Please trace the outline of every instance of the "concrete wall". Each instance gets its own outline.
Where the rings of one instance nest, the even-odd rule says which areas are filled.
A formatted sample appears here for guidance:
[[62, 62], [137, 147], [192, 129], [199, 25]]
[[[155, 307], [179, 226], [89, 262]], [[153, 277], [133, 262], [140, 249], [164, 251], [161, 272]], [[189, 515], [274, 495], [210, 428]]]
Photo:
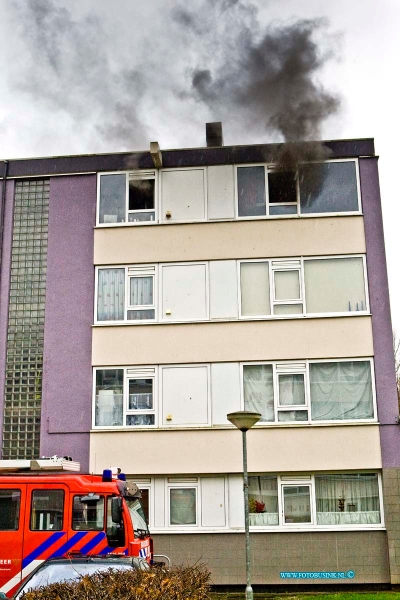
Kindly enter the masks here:
[[[342, 584], [385, 583], [390, 582], [386, 535], [385, 531], [369, 532], [352, 532], [268, 533], [251, 533], [252, 577], [252, 584], [304, 584], [313, 585]], [[165, 554], [171, 558], [173, 564], [186, 564], [204, 563], [211, 571], [212, 582], [216, 585], [246, 585], [245, 562], [245, 545], [244, 534], [216, 534], [174, 535], [164, 534], [154, 536], [154, 549], [156, 554]], [[280, 578], [280, 571], [350, 571], [354, 571], [354, 578], [341, 580], [284, 580]]]
[[94, 288], [93, 245], [93, 229], [95, 221], [96, 191], [96, 177], [92, 175], [84, 176], [56, 177], [51, 179], [50, 193], [46, 299], [45, 315], [43, 385], [41, 432], [41, 455], [69, 455], [81, 462], [82, 470], [87, 470], [89, 462], [89, 432], [91, 425], [91, 395], [92, 391], [91, 346]]
[[[92, 432], [90, 438], [91, 471], [98, 472], [110, 467], [110, 463], [118, 465], [124, 472], [139, 475], [160, 474], [239, 473], [243, 470], [241, 437], [238, 431], [233, 429], [167, 430]], [[378, 424], [367, 425], [329, 426], [309, 426], [269, 427], [253, 429], [248, 436], [248, 472], [281, 472], [380, 469], [381, 462]], [[136, 448], [143, 449], [139, 459]]]
[[362, 216], [342, 217], [327, 217], [269, 220], [238, 221], [211, 223], [151, 225], [99, 228], [95, 230], [94, 261], [96, 265], [206, 260], [278, 257], [312, 255], [365, 253], [365, 240]]
[[164, 324], [109, 326], [97, 326], [93, 328], [93, 365], [97, 366], [186, 363], [299, 359], [314, 358], [366, 357], [373, 355], [371, 318], [367, 316], [359, 317], [309, 318], [262, 321], [216, 322], [181, 324]]

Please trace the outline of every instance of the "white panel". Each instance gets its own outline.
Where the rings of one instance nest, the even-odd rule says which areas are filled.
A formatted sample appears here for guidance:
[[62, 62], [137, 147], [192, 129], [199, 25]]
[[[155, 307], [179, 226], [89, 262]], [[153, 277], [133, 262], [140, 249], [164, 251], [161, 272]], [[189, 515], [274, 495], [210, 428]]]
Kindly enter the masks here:
[[[161, 216], [161, 220], [171, 222], [178, 221], [205, 220], [205, 169], [186, 169], [184, 170], [161, 171], [161, 203], [162, 209]], [[169, 218], [166, 213], [170, 213]]]
[[215, 363], [211, 365], [211, 386], [212, 408], [212, 425], [228, 425], [230, 424], [226, 417], [228, 413], [237, 411], [241, 409], [240, 402], [240, 370], [239, 363]]
[[228, 480], [229, 515], [229, 522], [228, 524], [230, 528], [244, 528], [244, 505], [243, 482], [243, 476], [229, 475]]
[[237, 263], [233, 260], [227, 261], [211, 261], [209, 266], [210, 280], [210, 315], [211, 319], [228, 318], [238, 318]]
[[225, 165], [223, 166], [212, 166], [208, 167], [208, 172], [207, 176], [208, 184], [208, 219], [227, 219], [234, 218], [234, 170], [233, 165]]
[[162, 419], [163, 425], [206, 425], [209, 421], [208, 398], [208, 366], [197, 366], [195, 367], [166, 367], [162, 368], [162, 396], [163, 410]]
[[223, 527], [226, 525], [225, 502], [225, 481], [223, 477], [215, 478], [208, 477], [201, 479], [201, 526], [206, 527]]
[[207, 268], [205, 264], [200, 263], [188, 265], [166, 265], [162, 266], [162, 320], [179, 321], [203, 320], [208, 318], [207, 301]]
[[150, 504], [151, 502], [151, 495], [153, 492], [154, 512], [154, 527], [165, 527], [165, 488], [164, 479], [156, 478], [154, 482], [154, 491], [150, 489]]

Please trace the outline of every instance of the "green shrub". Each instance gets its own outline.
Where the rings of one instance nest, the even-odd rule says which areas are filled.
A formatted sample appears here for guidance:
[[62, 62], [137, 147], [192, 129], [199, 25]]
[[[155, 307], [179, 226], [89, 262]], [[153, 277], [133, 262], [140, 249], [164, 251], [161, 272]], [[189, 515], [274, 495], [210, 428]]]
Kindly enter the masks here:
[[88, 576], [83, 577], [77, 581], [51, 584], [26, 593], [23, 597], [26, 600], [203, 600], [207, 599], [210, 586], [210, 572], [202, 565], [192, 567], [154, 568], [148, 571], [118, 571], [111, 569]]

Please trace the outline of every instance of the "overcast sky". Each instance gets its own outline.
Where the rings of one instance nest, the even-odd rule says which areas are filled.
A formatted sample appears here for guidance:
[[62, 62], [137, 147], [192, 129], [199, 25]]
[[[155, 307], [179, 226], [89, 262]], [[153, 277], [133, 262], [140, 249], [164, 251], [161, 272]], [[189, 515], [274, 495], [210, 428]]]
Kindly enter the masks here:
[[395, 329], [400, 332], [400, 286], [397, 263], [400, 246], [400, 211], [396, 141], [399, 137], [399, 106], [398, 61], [400, 54], [400, 1], [394, 0], [149, 0], [0, 0], [2, 17], [0, 21], [0, 158], [26, 157], [148, 149], [150, 141], [157, 140], [162, 148], [205, 146], [205, 122], [223, 120], [225, 144], [267, 143], [293, 138], [330, 139], [374, 137], [379, 161], [392, 312]]

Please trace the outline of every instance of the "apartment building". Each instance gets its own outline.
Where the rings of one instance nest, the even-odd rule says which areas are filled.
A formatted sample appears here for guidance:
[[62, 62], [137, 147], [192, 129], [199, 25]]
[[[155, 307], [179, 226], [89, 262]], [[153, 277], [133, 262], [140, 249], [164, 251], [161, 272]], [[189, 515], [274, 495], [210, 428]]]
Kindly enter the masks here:
[[93, 473], [115, 464], [140, 484], [157, 553], [169, 555], [174, 563], [203, 562], [210, 567], [215, 585], [245, 583], [242, 436], [226, 419], [227, 413], [243, 409], [261, 412], [261, 420], [247, 435], [253, 584], [374, 584], [400, 583], [400, 529], [398, 515], [400, 464], [398, 412], [377, 163], [372, 139], [323, 142], [326, 159], [302, 161], [290, 172], [276, 168], [281, 145], [226, 146], [210, 137], [206, 148], [162, 150], [154, 143], [148, 152], [3, 161], [1, 237], [0, 373], [2, 450], [4, 458], [59, 454], [71, 455]]

